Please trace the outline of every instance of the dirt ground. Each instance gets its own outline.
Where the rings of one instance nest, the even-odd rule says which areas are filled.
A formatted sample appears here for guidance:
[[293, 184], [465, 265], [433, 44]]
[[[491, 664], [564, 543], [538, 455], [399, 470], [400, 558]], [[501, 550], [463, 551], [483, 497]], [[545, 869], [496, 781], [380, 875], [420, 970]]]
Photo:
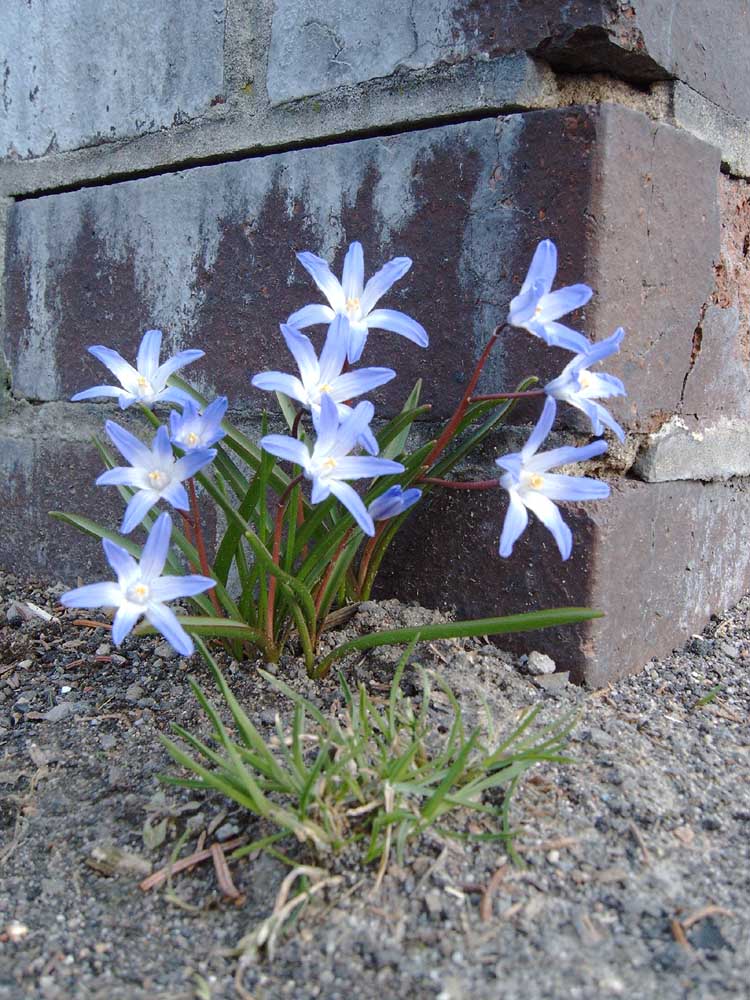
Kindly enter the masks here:
[[[459, 842], [428, 834], [410, 844], [402, 864], [393, 863], [377, 891], [373, 866], [361, 867], [354, 855], [316, 859], [298, 845], [288, 845], [301, 863], [322, 865], [331, 880], [277, 940], [274, 955], [235, 954], [239, 942], [270, 915], [288, 868], [264, 854], [231, 864], [239, 901], [225, 897], [210, 859], [148, 892], [138, 887], [144, 877], [169, 865], [181, 837], [180, 858], [202, 846], [256, 838], [263, 830], [230, 802], [161, 784], [157, 776], [176, 769], [156, 738], [175, 721], [195, 731], [207, 731], [186, 680], [191, 673], [212, 687], [201, 659], [181, 660], [159, 639], [129, 639], [119, 650], [111, 646], [107, 629], [78, 626], [55, 602], [62, 588], [23, 587], [12, 577], [0, 577], [0, 1000], [28, 997], [118, 1000], [212, 998], [469, 998], [712, 998], [749, 996], [750, 942], [750, 727], [750, 601], [746, 601], [670, 657], [603, 692], [589, 693], [557, 680], [544, 689], [510, 657], [476, 640], [422, 644], [414, 659], [441, 673], [467, 705], [485, 699], [500, 730], [511, 730], [523, 709], [540, 702], [547, 721], [574, 710], [580, 717], [568, 747], [577, 764], [538, 766], [520, 787], [511, 812], [524, 867], [513, 865], [496, 843]], [[271, 731], [276, 713], [289, 709], [250, 666], [224, 662], [233, 689], [262, 730]], [[363, 606], [349, 628], [359, 630], [436, 620], [435, 613], [387, 602]], [[350, 680], [364, 679], [376, 694], [385, 688], [399, 653], [385, 650], [345, 665]], [[294, 659], [280, 665], [281, 676], [326, 708], [339, 696], [335, 681], [312, 686]], [[53, 617], [47, 621], [27, 609], [29, 601]]]

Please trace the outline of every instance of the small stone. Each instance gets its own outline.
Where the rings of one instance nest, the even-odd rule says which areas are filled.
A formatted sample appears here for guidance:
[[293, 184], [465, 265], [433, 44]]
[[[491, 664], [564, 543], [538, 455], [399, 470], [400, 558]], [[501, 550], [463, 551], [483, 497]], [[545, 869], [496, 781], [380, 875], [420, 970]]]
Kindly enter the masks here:
[[99, 645], [96, 650], [95, 655], [100, 656], [108, 656], [111, 652], [111, 645], [105, 642]]
[[121, 666], [127, 662], [127, 658], [119, 654], [112, 654], [111, 659], [112, 664], [119, 666]]
[[144, 694], [143, 688], [137, 684], [132, 684], [127, 689], [125, 693], [125, 699], [132, 703], [136, 703]]
[[177, 651], [166, 640], [157, 645], [154, 651], [154, 656], [164, 659], [172, 659], [178, 655]]
[[229, 839], [239, 834], [240, 830], [239, 826], [232, 822], [228, 822], [221, 825], [215, 832], [215, 839], [221, 842]]
[[116, 744], [116, 737], [112, 734], [102, 734], [100, 737], [100, 746], [105, 750], [110, 750], [114, 748]]
[[59, 722], [75, 714], [78, 707], [75, 703], [69, 702], [63, 702], [50, 709], [44, 716], [44, 720], [54, 723]]
[[739, 649], [735, 644], [723, 641], [719, 645], [719, 650], [726, 656], [731, 659], [736, 659], [739, 655]]
[[7, 623], [13, 625], [18, 624], [25, 620], [25, 617], [16, 602], [12, 602], [5, 611], [5, 618]]
[[29, 659], [24, 659], [17, 664], [17, 668], [22, 670], [29, 669], [33, 664], [33, 660]]
[[537, 651], [533, 651], [527, 656], [525, 667], [526, 671], [534, 676], [554, 674], [556, 669], [555, 661], [547, 655]]

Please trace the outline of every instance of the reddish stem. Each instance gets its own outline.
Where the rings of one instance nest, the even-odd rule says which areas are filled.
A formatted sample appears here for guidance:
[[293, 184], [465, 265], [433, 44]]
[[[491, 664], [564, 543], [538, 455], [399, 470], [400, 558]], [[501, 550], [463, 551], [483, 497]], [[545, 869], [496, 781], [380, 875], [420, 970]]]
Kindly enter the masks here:
[[291, 437], [297, 438], [300, 424], [304, 411], [302, 410], [298, 410], [293, 421], [291, 432]]
[[482, 490], [498, 487], [498, 478], [494, 479], [482, 481], [454, 481], [437, 478], [425, 477], [420, 481], [430, 484], [452, 489], [469, 490]]
[[357, 581], [358, 589], [361, 595], [367, 576], [368, 569], [378, 540], [381, 536], [387, 525], [386, 521], [380, 523], [377, 527], [375, 535], [369, 539], [364, 549], [360, 560], [360, 564]]
[[[284, 516], [289, 499], [294, 488], [303, 478], [302, 473], [290, 481], [279, 499], [275, 517], [274, 535], [272, 549], [272, 558], [274, 563], [279, 566], [282, 533]], [[274, 644], [274, 632], [273, 628], [275, 605], [276, 585], [277, 579], [275, 575], [270, 575], [268, 586], [268, 596], [266, 612], [266, 634], [270, 644]]]
[[[194, 479], [192, 477], [187, 480], [192, 516], [192, 525], [195, 536], [195, 543], [199, 557], [202, 574], [208, 577], [212, 576], [207, 557], [200, 516]], [[215, 588], [211, 587], [208, 592], [215, 610], [218, 616], [223, 616], [222, 609], [215, 592]]]
[[464, 393], [454, 413], [425, 461], [426, 466], [433, 464], [435, 460], [442, 452], [450, 440], [464, 415], [487, 359], [500, 334], [507, 324], [503, 324], [495, 328], [476, 365], [475, 369]]
[[350, 527], [342, 538], [328, 566], [319, 586], [315, 601], [316, 616], [319, 614], [325, 590], [338, 560], [352, 533], [352, 529]]
[[487, 401], [510, 399], [516, 399], [538, 397], [545, 395], [545, 389], [530, 390], [515, 392], [507, 392], [494, 394], [478, 395], [474, 396], [470, 399], [470, 403], [475, 403]]

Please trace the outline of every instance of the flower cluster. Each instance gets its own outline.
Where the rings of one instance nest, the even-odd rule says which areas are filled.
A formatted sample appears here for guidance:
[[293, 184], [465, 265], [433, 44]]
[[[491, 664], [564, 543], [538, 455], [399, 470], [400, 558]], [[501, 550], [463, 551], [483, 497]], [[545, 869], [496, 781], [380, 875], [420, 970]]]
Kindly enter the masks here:
[[[556, 505], [560, 501], [601, 499], [610, 492], [606, 482], [551, 470], [600, 455], [608, 448], [601, 436], [606, 427], [622, 440], [624, 432], [599, 400], [624, 394], [624, 385], [616, 377], [589, 369], [619, 349], [623, 330], [596, 344], [559, 320], [589, 301], [593, 291], [583, 283], [552, 291], [558, 256], [552, 241], [544, 240], [537, 248], [520, 292], [511, 302], [505, 325], [520, 327], [554, 347], [575, 353], [560, 375], [541, 388], [519, 394], [545, 397], [542, 414], [521, 451], [496, 459], [503, 474], [486, 484], [468, 484], [435, 478], [434, 472], [450, 468], [453, 458], [440, 455], [471, 422], [473, 402], [505, 401], [519, 393], [472, 396], [497, 331], [483, 354], [453, 417], [438, 439], [410, 456], [403, 447], [417, 408], [402, 412], [400, 425], [380, 439], [392, 443], [384, 455], [373, 429], [374, 405], [358, 398], [396, 378], [391, 367], [352, 367], [360, 361], [371, 329], [393, 331], [425, 349], [430, 342], [423, 325], [400, 311], [376, 307], [383, 296], [412, 266], [409, 257], [395, 257], [365, 282], [363, 249], [357, 241], [348, 246], [340, 283], [323, 259], [307, 251], [296, 255], [327, 300], [327, 304], [308, 304], [292, 313], [279, 328], [299, 374], [268, 370], [251, 377], [253, 387], [282, 394], [297, 409], [288, 434], [265, 433], [259, 444], [265, 454], [292, 464], [292, 477], [278, 471], [224, 420], [229, 402], [221, 396], [208, 403], [172, 376], [204, 353], [185, 349], [160, 364], [161, 331], [145, 332], [133, 367], [112, 349], [96, 345], [88, 350], [113, 373], [120, 385], [99, 385], [74, 395], [73, 399], [116, 398], [123, 410], [138, 402], [156, 428], [150, 445], [113, 420], [105, 422], [106, 435], [127, 464], [119, 466], [106, 451], [108, 467], [95, 482], [120, 488], [127, 503], [120, 531], [126, 535], [142, 524], [149, 533], [138, 563], [133, 542], [121, 546], [104, 536], [104, 552], [118, 579], [81, 587], [62, 595], [66, 606], [116, 608], [112, 639], [119, 644], [142, 615], [182, 653], [192, 653], [193, 641], [165, 601], [191, 596], [204, 611], [213, 605], [218, 617], [200, 622], [219, 622], [217, 634], [251, 636], [269, 656], [277, 655], [290, 630], [277, 616], [291, 613], [301, 642], [311, 651], [323, 627], [322, 618], [338, 593], [360, 599], [368, 594], [373, 574], [400, 519], [433, 486], [459, 487], [498, 486], [508, 492], [509, 504], [500, 538], [500, 556], [509, 557], [532, 512], [551, 531], [563, 559], [570, 557], [573, 538]], [[584, 412], [598, 440], [581, 447], [540, 448], [552, 428], [559, 402]], [[196, 475], [229, 524], [212, 568], [205, 551], [194, 479]], [[162, 576], [171, 541], [177, 541], [197, 574]], [[177, 535], [166, 512], [154, 519], [153, 508], [163, 501], [182, 515], [184, 535]], [[236, 562], [243, 590], [237, 604], [225, 591], [231, 563]], [[351, 519], [326, 507], [306, 528], [305, 515], [331, 497], [337, 499]], [[319, 355], [303, 329], [322, 324], [327, 328]], [[265, 583], [248, 565], [244, 549], [246, 542], [268, 575]], [[261, 478], [248, 480], [228, 452], [233, 449]], [[266, 487], [272, 481], [279, 497], [273, 519], [267, 512]], [[163, 425], [151, 411], [159, 403], [177, 404]], [[352, 564], [363, 535], [367, 537], [356, 572]], [[310, 482], [309, 501], [298, 493], [302, 479]], [[284, 594], [281, 612], [275, 602], [277, 584]], [[359, 492], [352, 483], [373, 480]], [[296, 487], [295, 510], [286, 510]], [[234, 508], [228, 498], [228, 486], [238, 501]], [[213, 462], [219, 463], [212, 477], [206, 471]], [[289, 548], [282, 554], [282, 535]]]

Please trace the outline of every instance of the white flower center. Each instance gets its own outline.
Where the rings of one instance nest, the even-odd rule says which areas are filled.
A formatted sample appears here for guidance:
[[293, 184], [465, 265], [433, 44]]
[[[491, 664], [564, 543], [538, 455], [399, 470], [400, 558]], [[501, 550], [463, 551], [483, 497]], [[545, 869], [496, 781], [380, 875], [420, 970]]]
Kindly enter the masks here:
[[148, 379], [141, 375], [137, 380], [138, 393], [140, 397], [145, 397], [153, 395], [153, 387]]
[[170, 483], [171, 479], [168, 473], [158, 469], [154, 469], [148, 473], [148, 478], [152, 488], [156, 490], [162, 490]]
[[330, 394], [333, 391], [331, 385], [327, 383], [321, 384], [318, 389], [319, 394], [328, 393]]
[[336, 460], [332, 457], [328, 457], [322, 461], [320, 468], [322, 474], [326, 474], [331, 472], [335, 469], [337, 464]]
[[139, 581], [128, 588], [126, 592], [127, 599], [133, 603], [144, 605], [149, 601], [150, 595], [150, 587], [143, 582]]
[[593, 382], [593, 377], [589, 371], [584, 369], [579, 372], [578, 376], [578, 380], [581, 388], [584, 389], [588, 388]]
[[358, 319], [360, 315], [360, 299], [357, 297], [351, 297], [346, 299], [346, 303], [345, 306], [347, 315], [350, 320]]
[[534, 317], [537, 318], [542, 314], [543, 308], [541, 302], [537, 304], [537, 305], [534, 312]]
[[544, 483], [544, 477], [538, 473], [534, 473], [529, 476], [528, 481], [529, 485], [532, 489], [537, 490], [541, 489]]
[[186, 442], [189, 447], [195, 447], [199, 442], [199, 436], [194, 432], [192, 431], [187, 434], [186, 438]]

